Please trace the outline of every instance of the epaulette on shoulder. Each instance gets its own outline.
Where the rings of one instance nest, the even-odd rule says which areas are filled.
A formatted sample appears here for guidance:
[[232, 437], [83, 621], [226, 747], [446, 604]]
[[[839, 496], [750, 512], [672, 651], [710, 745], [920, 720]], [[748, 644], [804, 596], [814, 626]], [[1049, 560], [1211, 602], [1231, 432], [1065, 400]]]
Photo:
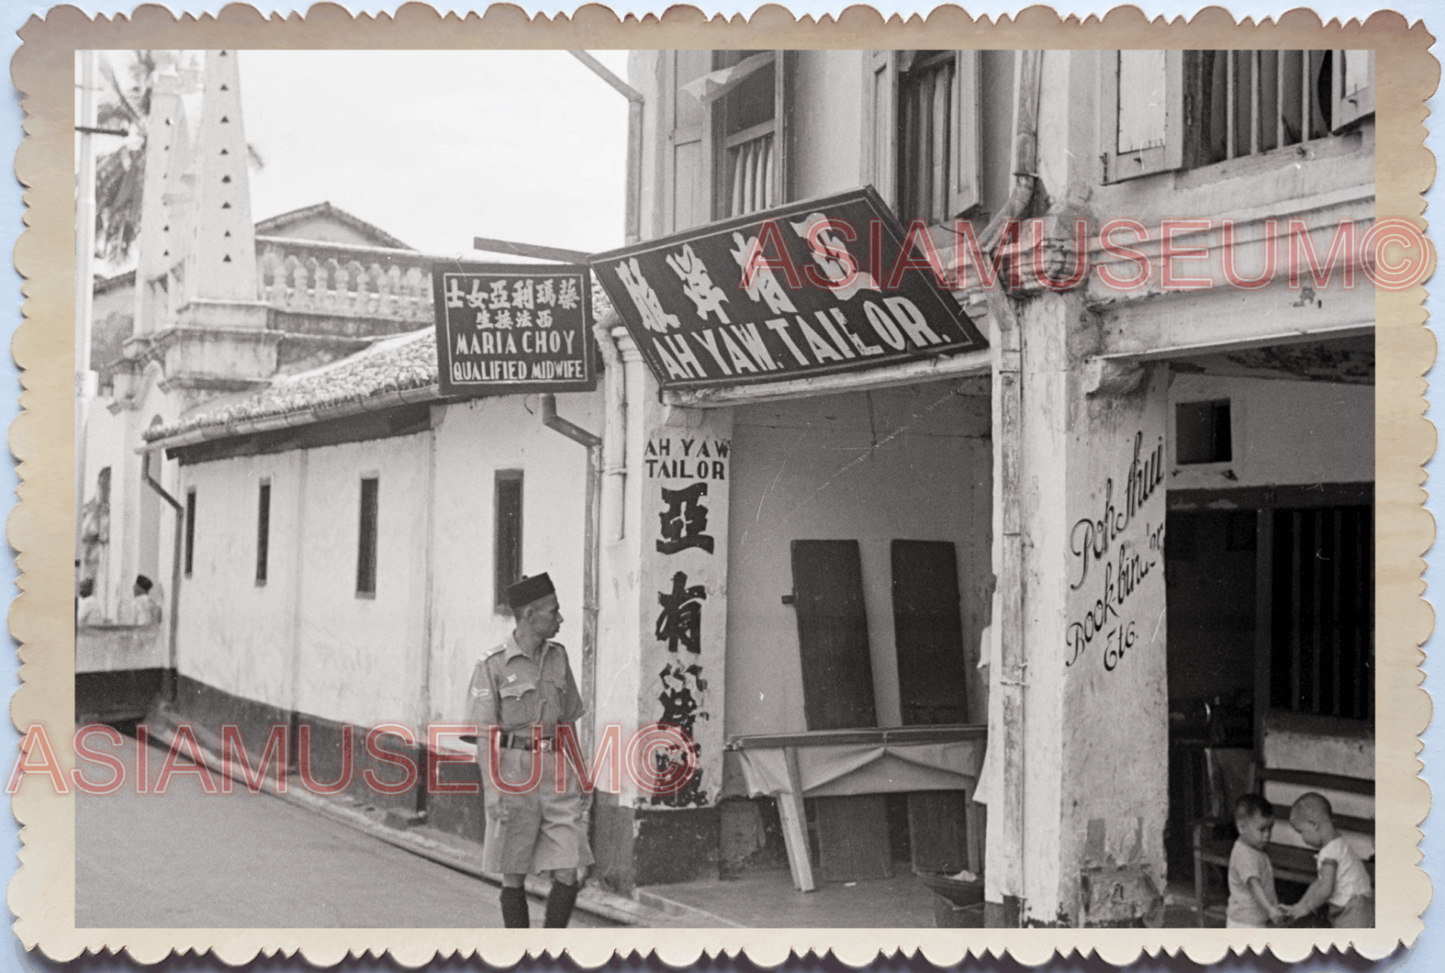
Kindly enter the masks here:
[[491, 657], [502, 651], [505, 647], [505, 642], [492, 648], [483, 654], [483, 660]]

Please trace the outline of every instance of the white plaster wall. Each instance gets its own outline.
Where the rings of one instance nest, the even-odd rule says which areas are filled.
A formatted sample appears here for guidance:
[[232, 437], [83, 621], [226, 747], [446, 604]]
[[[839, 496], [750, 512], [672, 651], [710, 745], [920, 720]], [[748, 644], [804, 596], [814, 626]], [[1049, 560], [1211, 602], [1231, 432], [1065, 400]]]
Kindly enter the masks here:
[[1247, 378], [1175, 373], [1169, 390], [1169, 442], [1174, 444], [1175, 405], [1186, 402], [1230, 399], [1233, 458], [1227, 463], [1178, 465], [1170, 446], [1170, 489], [1216, 489], [1283, 484], [1342, 483], [1374, 481], [1375, 458], [1374, 386]]
[[[1165, 436], [1166, 367], [1153, 365], [1139, 390], [1129, 396], [1089, 398], [1081, 404], [1066, 458], [1068, 547], [1057, 551], [1068, 586], [1060, 659], [1045, 640], [1031, 662], [1064, 670], [1063, 811], [1060, 907], [1078, 916], [1073, 899], [1083, 867], [1144, 866], [1152, 871], [1162, 895], [1164, 874], [1163, 836], [1167, 807], [1167, 684], [1163, 529], [1166, 506], [1163, 454], [1152, 467], [1162, 475], [1130, 511], [1127, 485], [1132, 472], [1137, 483], [1150, 484], [1150, 458]], [[1107, 516], [1117, 529], [1098, 558], [1089, 554], [1087, 574], [1074, 550], [1083, 548], [1089, 527]], [[1088, 628], [1091, 614], [1101, 628], [1075, 658], [1070, 625], [1082, 622]]]
[[[793, 590], [790, 545], [794, 539], [859, 539], [879, 726], [901, 724], [891, 592], [890, 540], [948, 540], [957, 544], [964, 646], [971, 672], [977, 660], [978, 632], [987, 619], [984, 596], [991, 571], [989, 560], [991, 458], [988, 398], [952, 396], [949, 382], [739, 407], [735, 411], [730, 533], [726, 734], [805, 731], [796, 615], [779, 597]], [[985, 719], [981, 698], [969, 700], [979, 722]]]
[[[586, 469], [586, 448], [542, 425], [536, 397], [507, 396], [472, 400], [445, 406], [436, 431], [437, 453], [430, 673], [428, 677], [428, 719], [456, 721], [467, 716], [465, 692], [476, 661], [511, 634], [512, 617], [494, 611], [493, 525], [495, 472], [516, 469], [523, 470], [523, 568], [526, 573], [548, 572], [556, 585], [564, 623], [557, 638], [567, 649], [577, 680], [581, 683]], [[600, 392], [557, 396], [559, 415], [594, 433], [601, 434]]]
[[[177, 668], [180, 673], [228, 693], [286, 709], [292, 705], [292, 663], [299, 542], [296, 512], [301, 489], [299, 454], [288, 453], [223, 460], [182, 467], [178, 499], [184, 504], [188, 489], [196, 489], [196, 511], [192, 576], [182, 579], [177, 636]], [[272, 484], [267, 584], [258, 586], [255, 579], [259, 482], [269, 475]]]
[[[294, 709], [326, 719], [369, 726], [386, 720], [418, 724], [425, 643], [427, 508], [430, 434], [422, 434], [308, 450], [304, 488], [299, 620]], [[376, 596], [360, 597], [356, 592], [361, 478], [379, 478]]]
[[1371, 780], [1375, 779], [1375, 743], [1373, 735], [1334, 733], [1316, 727], [1311, 729], [1282, 727], [1267, 721], [1263, 745], [1264, 766], [1279, 769], [1298, 769], [1314, 771], [1327, 767], [1329, 773]]
[[865, 102], [864, 84], [866, 51], [851, 50], [833, 51], [814, 50], [787, 53], [792, 67], [789, 95], [794, 108], [788, 120], [791, 127], [789, 169], [791, 198], [799, 200], [841, 192], [861, 186], [863, 136], [861, 107]]
[[125, 546], [123, 526], [123, 496], [127, 454], [130, 417], [128, 412], [113, 414], [107, 407], [111, 400], [97, 399], [90, 402], [87, 423], [87, 439], [84, 445], [85, 465], [84, 494], [77, 501], [77, 517], [83, 516], [84, 504], [95, 499], [97, 491], [97, 478], [103, 468], [111, 468], [111, 503], [110, 540], [100, 568], [102, 573], [97, 579], [97, 593], [106, 617], [114, 620], [122, 595], [130, 595], [129, 585], [121, 592], [120, 581]]
[[[154, 385], [154, 370], [142, 381], [140, 403], [112, 412], [113, 397], [99, 397], [88, 402], [85, 438], [81, 448], [85, 466], [83, 492], [77, 503], [77, 516], [82, 516], [84, 504], [96, 497], [97, 478], [102, 468], [111, 468], [110, 507], [110, 541], [96, 586], [102, 609], [108, 620], [119, 621], [132, 596], [134, 577], [143, 572], [160, 585], [167, 618], [171, 609], [171, 560], [175, 522], [173, 513], [142, 479], [142, 456], [135, 450], [143, 444], [142, 433], [156, 415], [168, 423], [178, 416], [181, 403]], [[163, 664], [168, 651], [168, 625], [165, 621], [148, 643], [145, 660], [114, 666], [120, 668]], [[160, 451], [153, 453], [151, 474], [175, 497], [177, 463], [165, 460]], [[141, 511], [148, 505], [154, 505], [155, 515], [148, 520]]]

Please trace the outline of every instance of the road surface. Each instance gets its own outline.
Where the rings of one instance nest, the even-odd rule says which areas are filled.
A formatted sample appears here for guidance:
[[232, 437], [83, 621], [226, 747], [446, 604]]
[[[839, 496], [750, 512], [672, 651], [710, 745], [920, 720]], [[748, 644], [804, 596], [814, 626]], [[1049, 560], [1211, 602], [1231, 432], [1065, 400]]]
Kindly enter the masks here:
[[[125, 736], [123, 749], [113, 752], [100, 736], [89, 739], [91, 748], [116, 754], [128, 770], [125, 785], [113, 795], [76, 795], [76, 922], [78, 927], [329, 928], [333, 927], [430, 928], [502, 927], [496, 887], [412, 854], [312, 811], [266, 794], [252, 795], [240, 784], [228, 795], [206, 795], [194, 773], [173, 777], [166, 794], [135, 794], [135, 740]], [[165, 752], [151, 746], [149, 763], [152, 792]], [[573, 916], [573, 927], [612, 925], [579, 911]], [[107, 772], [93, 764], [82, 764], [89, 778], [103, 783]], [[533, 926], [541, 926], [543, 904], [531, 901]]]

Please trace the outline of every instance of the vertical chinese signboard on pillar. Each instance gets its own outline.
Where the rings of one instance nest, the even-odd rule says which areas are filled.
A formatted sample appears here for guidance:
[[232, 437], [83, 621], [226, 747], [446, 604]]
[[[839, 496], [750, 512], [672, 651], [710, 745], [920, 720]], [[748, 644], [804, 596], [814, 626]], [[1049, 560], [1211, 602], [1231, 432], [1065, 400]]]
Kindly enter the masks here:
[[491, 395], [524, 392], [590, 391], [595, 388], [594, 345], [591, 328], [589, 271], [584, 267], [569, 265], [508, 265], [454, 263], [437, 265], [433, 270], [440, 391], [447, 395]]
[[726, 596], [727, 538], [731, 435], [731, 415], [722, 411], [690, 418], [685, 429], [665, 422], [650, 430], [643, 445], [644, 507], [641, 592], [647, 649], [642, 653], [640, 712], [681, 731], [692, 753], [672, 753], [670, 760], [690, 760], [698, 768], [684, 786], [671, 793], [656, 793], [647, 798], [651, 806], [675, 809], [713, 804], [721, 782], [723, 669], [727, 611]]
[[593, 269], [663, 389], [686, 389], [767, 382], [866, 369], [984, 349], [986, 341], [949, 292], [951, 274], [921, 221], [905, 230], [871, 188], [735, 218], [592, 258]]

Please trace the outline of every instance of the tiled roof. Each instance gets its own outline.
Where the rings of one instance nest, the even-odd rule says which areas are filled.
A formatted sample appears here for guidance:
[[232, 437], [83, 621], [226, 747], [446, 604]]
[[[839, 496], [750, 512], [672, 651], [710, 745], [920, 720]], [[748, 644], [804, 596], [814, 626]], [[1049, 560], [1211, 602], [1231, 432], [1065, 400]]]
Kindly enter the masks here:
[[306, 372], [277, 378], [266, 388], [249, 396], [205, 406], [171, 424], [148, 430], [145, 437], [152, 442], [203, 429], [219, 430], [238, 423], [249, 423], [293, 414], [326, 411], [398, 391], [426, 389], [437, 384], [437, 360], [434, 327], [427, 328], [382, 340], [359, 353]]
[[[216, 438], [227, 436], [227, 427], [295, 415], [326, 412], [399, 391], [419, 390], [432, 389], [434, 395], [438, 379], [435, 327], [431, 326], [384, 339], [355, 354], [302, 373], [276, 377], [266, 388], [250, 394], [207, 403], [175, 422], [147, 430], [144, 437], [152, 442], [206, 429]], [[612, 312], [612, 306], [593, 274], [591, 280], [593, 321]]]

